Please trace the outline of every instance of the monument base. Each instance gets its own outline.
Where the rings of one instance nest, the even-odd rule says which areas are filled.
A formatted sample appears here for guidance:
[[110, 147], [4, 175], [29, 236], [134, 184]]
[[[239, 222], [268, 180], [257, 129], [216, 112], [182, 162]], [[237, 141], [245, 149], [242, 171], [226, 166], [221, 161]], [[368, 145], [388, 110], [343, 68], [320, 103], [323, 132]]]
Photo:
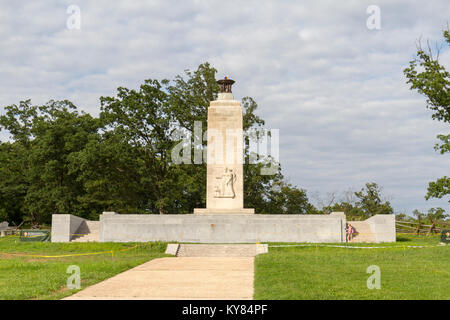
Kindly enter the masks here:
[[[157, 241], [187, 243], [240, 243], [285, 242], [333, 243], [346, 242], [346, 217], [344, 213], [316, 214], [209, 214], [118, 214], [110, 212], [100, 215], [98, 238], [100, 242], [142, 242]], [[52, 214], [52, 242], [70, 242], [75, 234], [77, 234], [81, 223], [87, 223], [87, 220], [67, 214]], [[395, 215], [380, 214], [364, 220], [373, 236], [370, 242], [396, 242]]]
[[320, 215], [308, 214], [302, 215], [222, 214], [176, 214], [172, 215], [166, 214], [162, 215], [154, 214], [125, 214], [107, 215], [100, 215], [101, 224], [99, 238], [100, 242], [137, 242], [160, 241], [187, 243], [245, 243], [268, 242], [345, 242], [345, 215]]
[[238, 215], [247, 214], [254, 214], [255, 212], [253, 208], [248, 208], [228, 209], [221, 209], [201, 208], [195, 208], [194, 210], [194, 214], [205, 214], [209, 215], [218, 214], [224, 215], [222, 214], [240, 214]]

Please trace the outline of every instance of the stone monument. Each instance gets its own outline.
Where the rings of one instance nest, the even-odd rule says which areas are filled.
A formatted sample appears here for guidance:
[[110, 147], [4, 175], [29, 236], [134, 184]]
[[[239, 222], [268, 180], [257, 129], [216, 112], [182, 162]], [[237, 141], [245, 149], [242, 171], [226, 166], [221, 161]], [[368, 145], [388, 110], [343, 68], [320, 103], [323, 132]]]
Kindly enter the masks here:
[[[208, 109], [207, 156], [207, 195], [206, 208], [194, 208], [194, 214], [118, 214], [114, 212], [103, 212], [98, 222], [90, 221], [68, 214], [52, 214], [52, 242], [71, 242], [85, 225], [98, 225], [98, 229], [89, 227], [90, 233], [84, 236], [93, 239], [97, 239], [101, 242], [143, 242], [154, 241], [200, 243], [222, 243], [289, 242], [300, 243], [304, 242], [317, 243], [338, 243], [346, 241], [346, 215], [342, 212], [334, 212], [330, 214], [281, 214], [277, 211], [270, 214], [254, 214], [254, 209], [244, 209], [243, 154], [243, 116], [240, 102], [234, 100], [231, 88], [234, 81], [230, 79], [219, 80], [220, 92], [216, 101], [212, 101]], [[375, 242], [396, 242], [395, 215], [377, 215], [358, 223], [372, 234], [369, 240], [366, 236], [366, 241]]]
[[211, 101], [208, 110], [208, 119], [207, 144], [208, 148], [207, 155], [207, 193], [206, 208], [193, 209], [195, 214], [253, 214], [255, 209], [245, 209], [243, 206], [243, 137], [243, 119], [242, 108], [240, 102], [234, 99], [232, 92], [232, 85], [236, 81], [226, 78], [218, 81], [220, 89], [217, 101]]

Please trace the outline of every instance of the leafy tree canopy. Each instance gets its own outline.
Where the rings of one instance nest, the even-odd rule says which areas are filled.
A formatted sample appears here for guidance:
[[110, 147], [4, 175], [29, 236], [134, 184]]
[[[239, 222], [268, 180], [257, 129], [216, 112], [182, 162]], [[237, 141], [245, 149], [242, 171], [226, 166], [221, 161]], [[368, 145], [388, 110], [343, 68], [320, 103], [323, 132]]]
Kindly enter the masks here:
[[355, 200], [351, 201], [350, 200], [338, 202], [323, 208], [324, 213], [337, 212], [345, 212], [348, 220], [364, 220], [378, 214], [393, 214], [393, 209], [391, 206], [389, 201], [383, 199], [381, 188], [377, 184], [372, 182], [373, 183], [366, 183], [365, 187], [358, 191], [353, 193], [355, 197]]
[[[420, 43], [415, 58], [410, 62], [409, 67], [405, 68], [404, 72], [411, 90], [416, 90], [427, 98], [427, 107], [433, 111], [432, 118], [450, 124], [450, 74], [446, 68], [439, 62], [439, 52], [433, 53], [428, 43], [427, 49], [423, 49]], [[430, 182], [426, 199], [435, 198], [442, 198], [447, 195], [450, 195], [450, 177], [445, 176], [433, 182]], [[442, 154], [450, 152], [450, 135], [440, 134], [437, 138], [441, 141], [434, 148]], [[448, 29], [443, 31], [444, 41], [443, 45], [450, 46], [450, 32]]]

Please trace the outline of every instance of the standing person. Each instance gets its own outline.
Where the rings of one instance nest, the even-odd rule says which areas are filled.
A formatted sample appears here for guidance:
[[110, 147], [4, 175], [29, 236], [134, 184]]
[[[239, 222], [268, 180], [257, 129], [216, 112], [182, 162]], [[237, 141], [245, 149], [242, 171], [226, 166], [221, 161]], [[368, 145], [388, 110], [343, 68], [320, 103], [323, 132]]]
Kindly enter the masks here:
[[347, 242], [351, 242], [353, 240], [354, 228], [349, 224], [347, 224]]

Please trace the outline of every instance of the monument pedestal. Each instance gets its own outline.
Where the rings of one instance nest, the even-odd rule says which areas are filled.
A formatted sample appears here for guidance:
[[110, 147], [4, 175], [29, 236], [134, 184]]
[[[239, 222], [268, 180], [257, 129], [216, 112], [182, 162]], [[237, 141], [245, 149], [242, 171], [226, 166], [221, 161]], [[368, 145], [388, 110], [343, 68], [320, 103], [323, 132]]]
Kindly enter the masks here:
[[100, 215], [100, 242], [138, 242], [159, 241], [185, 243], [241, 243], [274, 242], [326, 242], [330, 243], [337, 242], [345, 242], [345, 233], [346, 219], [344, 214], [332, 214], [328, 215], [314, 214], [297, 215], [293, 214], [235, 214], [237, 211], [229, 211], [234, 214], [219, 214], [216, 210], [214, 214], [154, 214]]
[[220, 214], [240, 215], [255, 214], [254, 209], [248, 209], [244, 208], [244, 188], [243, 157], [244, 153], [243, 144], [243, 112], [242, 107], [239, 101], [234, 100], [231, 90], [231, 86], [235, 81], [227, 79], [217, 81], [221, 88], [217, 101], [211, 101], [208, 110], [207, 171], [206, 208], [198, 208], [194, 209], [194, 214], [205, 214], [209, 215]]

